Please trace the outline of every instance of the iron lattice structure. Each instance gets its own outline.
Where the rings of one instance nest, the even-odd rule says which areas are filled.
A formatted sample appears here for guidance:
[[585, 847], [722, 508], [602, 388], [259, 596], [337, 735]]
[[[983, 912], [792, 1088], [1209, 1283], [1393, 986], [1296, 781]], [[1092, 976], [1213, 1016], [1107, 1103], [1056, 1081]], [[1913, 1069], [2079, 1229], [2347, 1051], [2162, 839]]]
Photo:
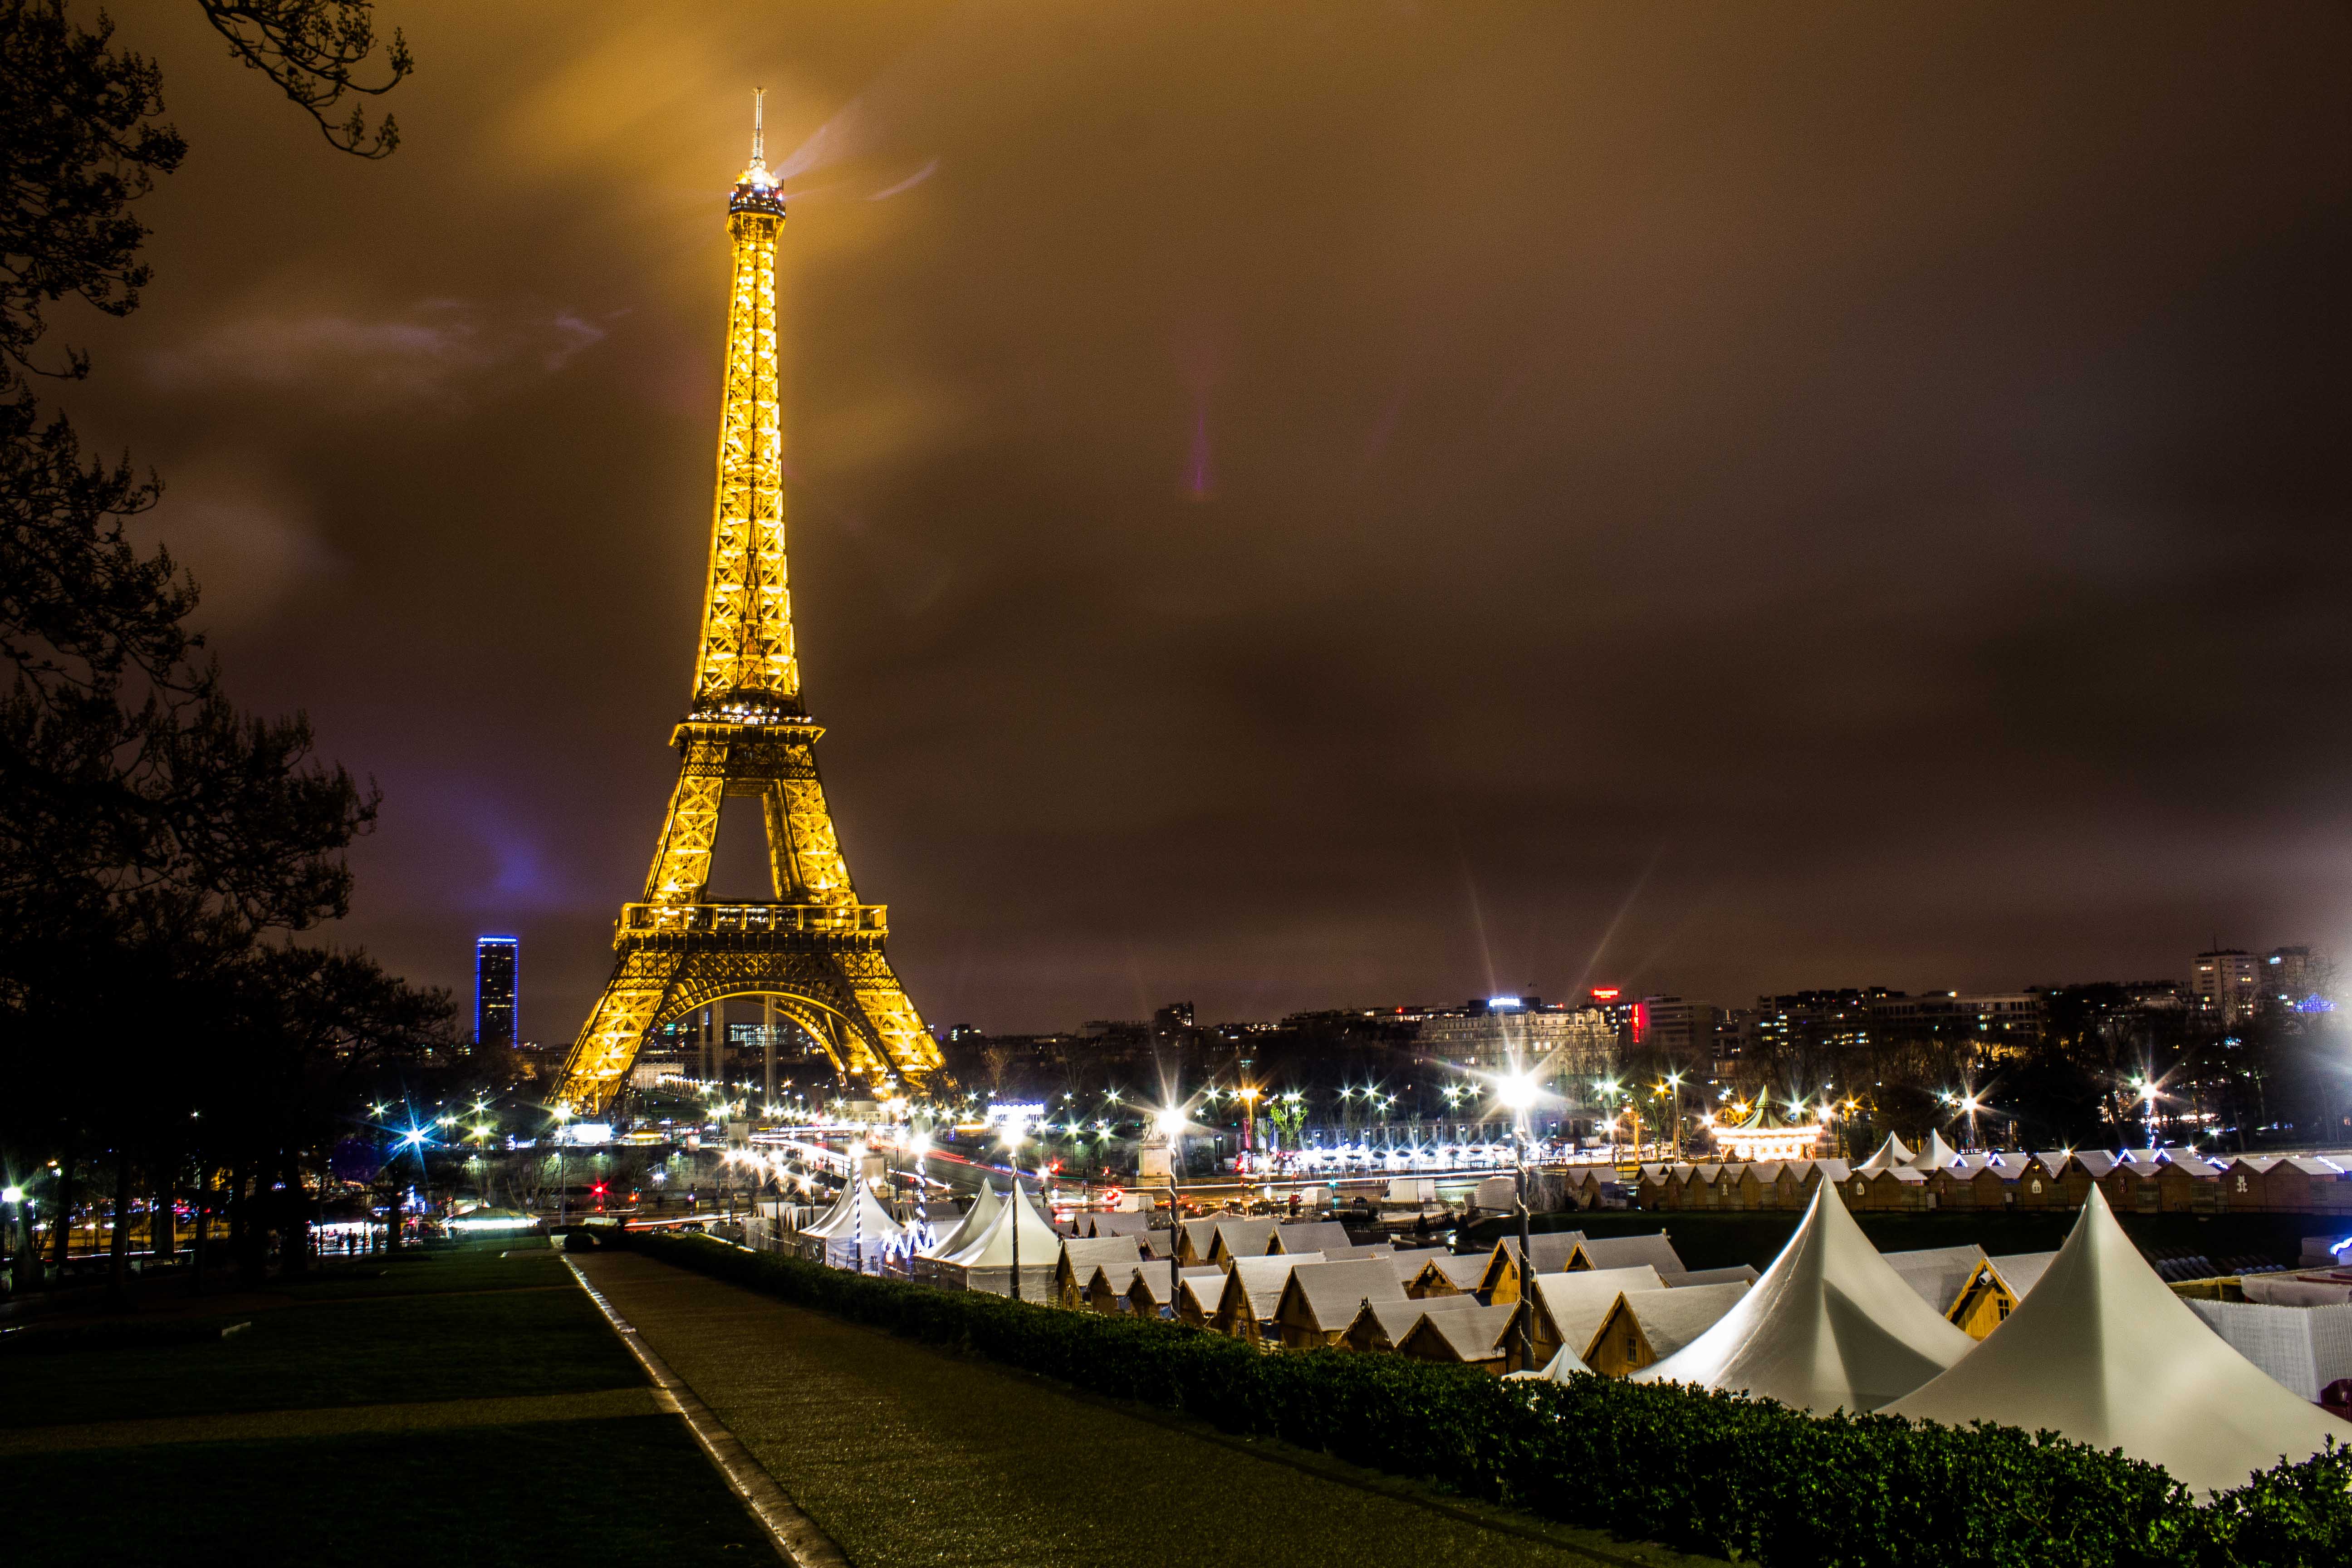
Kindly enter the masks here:
[[[733, 257], [727, 366], [709, 580], [690, 713], [671, 736], [682, 763], [641, 902], [626, 904], [615, 927], [614, 972], [569, 1055], [556, 1102], [578, 1115], [601, 1111], [625, 1084], [643, 1040], [654, 1029], [730, 995], [763, 995], [828, 1052], [837, 1071], [885, 1087], [895, 1077], [917, 1086], [940, 1064], [938, 1049], [886, 957], [887, 907], [859, 902], [829, 815], [814, 749], [823, 731], [806, 716], [801, 695], [786, 575], [774, 264], [785, 205], [763, 163], [756, 119], [752, 159], [729, 203]], [[722, 802], [751, 796], [762, 802], [775, 902], [716, 904], [706, 898]]]

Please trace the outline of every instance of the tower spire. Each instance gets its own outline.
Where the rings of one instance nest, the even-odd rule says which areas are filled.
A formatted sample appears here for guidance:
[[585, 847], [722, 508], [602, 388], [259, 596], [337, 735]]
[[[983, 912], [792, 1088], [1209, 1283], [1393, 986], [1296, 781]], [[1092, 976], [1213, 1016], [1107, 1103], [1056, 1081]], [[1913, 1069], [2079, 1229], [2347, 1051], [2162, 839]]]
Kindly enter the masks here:
[[764, 88], [754, 88], [754, 121], [751, 155], [752, 165], [763, 165], [763, 108]]

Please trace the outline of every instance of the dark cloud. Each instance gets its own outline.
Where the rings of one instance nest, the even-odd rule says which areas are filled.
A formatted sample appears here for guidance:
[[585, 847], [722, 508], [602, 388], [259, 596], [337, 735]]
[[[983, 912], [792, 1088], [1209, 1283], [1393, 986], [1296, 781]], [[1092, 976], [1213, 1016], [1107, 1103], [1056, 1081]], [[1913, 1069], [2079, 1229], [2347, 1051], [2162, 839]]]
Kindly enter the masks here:
[[141, 316], [89, 329], [105, 372], [79, 398], [93, 424], [178, 481], [155, 523], [203, 568], [233, 680], [254, 703], [310, 708], [333, 752], [387, 789], [351, 931], [420, 978], [460, 984], [478, 928], [522, 931], [528, 1031], [567, 1037], [602, 976], [611, 911], [640, 884], [671, 773], [662, 742], [684, 700], [708, 521], [724, 300], [724, 189], [742, 160], [751, 85], [769, 87], [771, 156], [794, 171], [785, 258], [795, 606], [830, 784], [861, 890], [893, 906], [894, 953], [933, 1018], [1045, 1027], [1192, 994], [1212, 1016], [1602, 980], [1738, 1001], [1762, 988], [1827, 983], [1987, 985], [2172, 971], [2210, 937], [2347, 945], [2347, 263], [2352, 260], [2352, 21], [2340, 6], [1617, 7], [1026, 5], [505, 9], [399, 3], [422, 68], [396, 103], [407, 144], [382, 166], [339, 159], [176, 12], [140, 19], [196, 154], [150, 206], [160, 277]]

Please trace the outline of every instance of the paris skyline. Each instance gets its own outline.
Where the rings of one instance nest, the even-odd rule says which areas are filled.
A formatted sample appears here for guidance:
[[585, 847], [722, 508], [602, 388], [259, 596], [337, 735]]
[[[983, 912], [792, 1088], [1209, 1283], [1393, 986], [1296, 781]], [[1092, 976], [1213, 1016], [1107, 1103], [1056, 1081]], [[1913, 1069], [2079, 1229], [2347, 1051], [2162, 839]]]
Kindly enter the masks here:
[[[835, 811], [865, 896], [893, 908], [893, 953], [929, 1020], [1041, 1029], [1192, 995], [1208, 1015], [1605, 982], [1735, 999], [1804, 983], [1990, 988], [2173, 970], [2207, 942], [2342, 943], [2340, 576], [2347, 112], [2326, 81], [2342, 12], [2281, 7], [2260, 30], [2165, 10], [2120, 39], [2090, 12], [1923, 19], [1828, 9], [1701, 47], [1669, 17], [1527, 14], [1489, 24], [1315, 7], [1175, 33], [1171, 15], [945, 9], [761, 27], [749, 7], [654, 24], [590, 6], [562, 36], [424, 5], [399, 18], [433, 69], [402, 89], [408, 146], [468, 153], [357, 165], [252, 97], [187, 17], [152, 24], [175, 117], [205, 151], [142, 205], [158, 274], [135, 328], [71, 398], [99, 447], [127, 444], [172, 485], [152, 524], [206, 585], [205, 623], [245, 703], [310, 710], [325, 750], [387, 791], [349, 933], [413, 978], [463, 990], [478, 931], [520, 933], [532, 1034], [560, 1044], [592, 998], [676, 763], [663, 744], [688, 694], [725, 305], [724, 201], [751, 86], [764, 85], [793, 215], [781, 243], [795, 610]], [[1318, 51], [1335, 17], [1352, 27], [1344, 64]]]

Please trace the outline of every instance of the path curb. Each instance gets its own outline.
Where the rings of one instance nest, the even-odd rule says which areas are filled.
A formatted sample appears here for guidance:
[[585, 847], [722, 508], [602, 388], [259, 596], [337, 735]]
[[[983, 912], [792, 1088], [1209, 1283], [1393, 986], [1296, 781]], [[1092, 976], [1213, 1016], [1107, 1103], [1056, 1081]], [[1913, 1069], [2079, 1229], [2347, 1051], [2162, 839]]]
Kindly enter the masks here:
[[664, 1407], [679, 1413], [705, 1453], [733, 1490], [744, 1501], [781, 1556], [794, 1568], [852, 1568], [839, 1546], [795, 1506], [772, 1476], [726, 1426], [646, 1343], [640, 1334], [590, 1282], [575, 1260], [567, 1255], [562, 1260], [579, 1285], [643, 1367], [658, 1390]]

